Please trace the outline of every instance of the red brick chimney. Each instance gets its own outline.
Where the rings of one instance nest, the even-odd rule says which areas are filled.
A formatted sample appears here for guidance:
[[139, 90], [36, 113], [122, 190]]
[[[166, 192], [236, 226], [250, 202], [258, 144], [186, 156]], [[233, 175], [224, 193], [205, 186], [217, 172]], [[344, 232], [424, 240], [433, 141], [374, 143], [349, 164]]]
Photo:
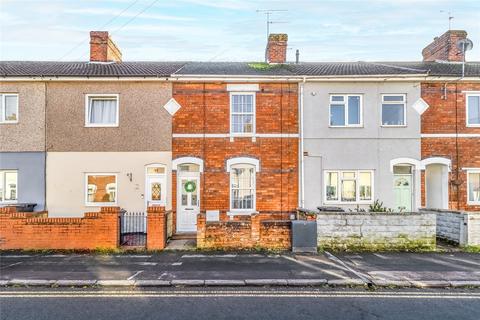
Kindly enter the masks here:
[[449, 30], [439, 37], [435, 37], [432, 43], [426, 46], [422, 51], [423, 61], [433, 61], [437, 60], [448, 61], [455, 61], [459, 62], [463, 61], [464, 57], [464, 53], [459, 50], [457, 46], [457, 42], [462, 39], [466, 39], [467, 35], [467, 32], [463, 30]]
[[285, 63], [286, 61], [287, 46], [288, 36], [287, 34], [269, 34], [268, 41], [266, 51], [267, 63]]
[[107, 31], [90, 31], [90, 62], [122, 62], [122, 55], [119, 49], [110, 37]]

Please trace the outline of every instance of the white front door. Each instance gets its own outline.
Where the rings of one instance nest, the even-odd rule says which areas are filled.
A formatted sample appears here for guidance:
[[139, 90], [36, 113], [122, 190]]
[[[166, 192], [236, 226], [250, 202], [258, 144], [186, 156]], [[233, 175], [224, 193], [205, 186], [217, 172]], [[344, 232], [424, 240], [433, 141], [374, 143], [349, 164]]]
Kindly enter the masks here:
[[188, 175], [190, 176], [178, 176], [178, 188], [177, 195], [178, 193], [177, 206], [177, 232], [195, 232], [196, 228], [197, 216], [200, 211], [200, 200], [199, 196], [200, 192], [200, 188], [199, 184], [200, 180], [198, 176]]
[[146, 180], [146, 207], [157, 205], [165, 205], [166, 201], [165, 178], [164, 176], [147, 175]]

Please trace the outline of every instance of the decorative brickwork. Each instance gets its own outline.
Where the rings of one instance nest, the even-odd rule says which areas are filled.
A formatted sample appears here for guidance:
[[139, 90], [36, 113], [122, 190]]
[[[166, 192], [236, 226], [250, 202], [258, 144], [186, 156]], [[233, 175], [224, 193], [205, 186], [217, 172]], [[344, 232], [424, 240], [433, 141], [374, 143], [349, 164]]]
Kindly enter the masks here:
[[167, 212], [165, 211], [165, 207], [156, 206], [152, 207], [147, 207], [147, 250], [162, 250], [166, 247], [167, 233]]
[[[430, 106], [422, 116], [422, 134], [480, 134], [480, 128], [466, 127], [466, 112], [465, 91], [480, 91], [480, 83], [448, 83], [445, 92], [445, 83], [432, 82], [430, 83], [422, 83], [422, 97]], [[450, 159], [452, 163], [451, 171], [449, 175], [449, 208], [459, 210], [480, 211], [480, 206], [467, 205], [467, 172], [462, 168], [480, 168], [480, 137], [456, 137], [422, 137], [422, 159], [433, 157], [442, 157]], [[425, 205], [425, 188], [422, 184], [422, 204]]]
[[42, 250], [47, 249], [65, 249], [90, 250], [99, 248], [106, 249], [112, 249], [117, 248], [119, 240], [119, 221], [118, 217], [120, 208], [116, 207], [102, 207], [100, 212], [93, 212], [85, 213], [84, 218], [49, 218], [47, 212], [35, 213], [30, 213], [16, 212], [14, 208], [0, 208], [0, 250], [17, 249], [21, 249], [25, 250], [32, 249]]
[[433, 61], [437, 60], [450, 61], [463, 61], [464, 57], [463, 53], [458, 49], [457, 44], [458, 41], [467, 37], [467, 32], [463, 30], [449, 30], [442, 35], [433, 39], [435, 40], [422, 50], [423, 60], [426, 61]]
[[255, 214], [250, 216], [246, 216], [230, 221], [206, 222], [205, 214], [199, 214], [197, 218], [197, 247], [201, 248], [216, 249], [241, 249], [256, 248], [286, 250], [291, 249], [291, 221], [287, 220], [264, 220], [268, 215]]

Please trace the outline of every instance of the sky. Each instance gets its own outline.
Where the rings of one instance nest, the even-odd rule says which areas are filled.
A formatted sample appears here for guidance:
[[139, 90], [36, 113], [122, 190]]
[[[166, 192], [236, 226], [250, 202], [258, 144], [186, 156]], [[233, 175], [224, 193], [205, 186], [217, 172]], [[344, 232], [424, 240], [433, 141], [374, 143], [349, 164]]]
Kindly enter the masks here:
[[108, 30], [122, 52], [124, 61], [263, 61], [266, 40], [266, 14], [257, 10], [273, 9], [282, 11], [273, 12], [270, 33], [287, 33], [289, 37], [287, 57], [289, 61], [295, 60], [295, 50], [300, 50], [300, 61], [421, 61], [421, 51], [432, 39], [448, 30], [449, 11], [453, 17], [452, 28], [466, 30], [475, 47], [467, 53], [467, 61], [480, 61], [480, 0], [277, 0], [263, 1], [241, 0], [55, 0], [0, 0], [0, 60], [87, 61], [89, 54], [89, 30]]

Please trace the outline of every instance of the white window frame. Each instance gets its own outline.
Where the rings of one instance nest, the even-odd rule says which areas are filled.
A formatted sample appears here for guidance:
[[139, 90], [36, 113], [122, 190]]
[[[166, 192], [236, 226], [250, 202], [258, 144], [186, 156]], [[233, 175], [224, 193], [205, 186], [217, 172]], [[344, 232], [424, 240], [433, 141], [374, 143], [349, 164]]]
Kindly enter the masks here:
[[473, 93], [466, 93], [465, 101], [466, 109], [466, 127], [472, 127], [476, 128], [480, 127], [480, 124], [470, 124], [469, 121], [469, 105], [468, 103], [469, 97], [473, 96], [474, 97], [478, 97], [480, 100], [480, 93], [476, 92], [475, 93], [471, 92]]
[[[85, 97], [85, 127], [118, 127], [119, 125], [119, 115], [120, 107], [119, 94], [86, 94]], [[89, 104], [91, 99], [95, 99], [96, 98], [100, 100], [99, 98], [104, 98], [107, 100], [115, 100], [116, 102], [116, 116], [115, 123], [109, 124], [100, 124], [90, 123], [89, 110]]]
[[[3, 109], [1, 113], [3, 115], [0, 119], [0, 124], [15, 124], [19, 122], [19, 95], [16, 93], [0, 93], [0, 100], [1, 98], [0, 107]], [[6, 120], [6, 97], [8, 97], [9, 96], [13, 96], [17, 98], [16, 111], [16, 120]]]
[[471, 169], [469, 168], [466, 173], [467, 173], [467, 205], [480, 205], [480, 201], [472, 201], [469, 199], [470, 189], [470, 174], [473, 173], [480, 174], [480, 168], [473, 168]]
[[[328, 121], [329, 127], [334, 128], [359, 128], [363, 127], [363, 94], [351, 94], [331, 93], [329, 97], [329, 108]], [[332, 101], [333, 96], [340, 96], [344, 97], [343, 105], [344, 104], [345, 105], [344, 112], [345, 120], [345, 124], [343, 125], [332, 125], [331, 122], [331, 110], [332, 104], [343, 104], [338, 101]], [[359, 109], [360, 115], [360, 123], [358, 124], [349, 124], [348, 113], [348, 98], [351, 97], [359, 97], [360, 99], [360, 111]]]
[[[85, 206], [89, 207], [110, 206], [116, 206], [118, 202], [118, 175], [117, 173], [101, 172], [88, 172], [83, 175], [85, 175], [84, 182], [84, 194]], [[115, 202], [89, 202], [88, 199], [88, 177], [91, 176], [115, 176], [115, 183], [116, 187], [115, 194]]]
[[[257, 198], [256, 189], [256, 177], [258, 166], [252, 163], [232, 163], [228, 168], [228, 172], [230, 173], [229, 182], [229, 196], [230, 194], [229, 205], [230, 209], [229, 214], [236, 215], [249, 215], [256, 212], [256, 196]], [[231, 170], [233, 167], [238, 168], [249, 168], [247, 169], [254, 168], [253, 181], [253, 208], [243, 209], [232, 208], [233, 198], [233, 191], [232, 187], [233, 177], [233, 170]]]
[[[328, 170], [324, 170], [323, 179], [323, 204], [354, 204], [373, 204], [375, 197], [375, 181], [374, 170], [357, 170], [359, 169], [351, 170]], [[341, 200], [342, 189], [341, 184], [342, 176], [344, 172], [355, 172], [356, 190], [356, 200], [350, 202]], [[371, 200], [360, 200], [360, 196], [359, 187], [360, 187], [359, 178], [360, 173], [370, 173], [371, 177]], [[332, 172], [337, 174], [337, 194], [338, 200], [327, 200], [327, 175]]]
[[[1, 169], [0, 172], [2, 172], [4, 173], [3, 177], [3, 181], [0, 181], [0, 184], [2, 184], [2, 190], [3, 194], [2, 195], [2, 199], [0, 202], [0, 204], [13, 204], [18, 203], [19, 195], [18, 174], [18, 170], [12, 169]], [[5, 173], [7, 173], [8, 172], [14, 172], [17, 174], [16, 189], [16, 200], [5, 200], [5, 193], [6, 191], [5, 180], [6, 182]]]
[[[148, 177], [157, 177], [161, 179], [161, 196], [163, 200], [154, 202], [158, 204], [165, 206], [167, 205], [168, 190], [167, 175], [167, 166], [163, 164], [156, 163], [154, 164], [150, 164], [145, 166], [145, 205], [147, 208], [148, 204], [148, 198], [147, 200], [148, 191], [149, 193], [147, 183]], [[164, 168], [164, 173], [155, 174], [149, 173], [148, 174], [148, 169], [151, 168], [156, 168], [159, 167]]]
[[[230, 105], [230, 115], [229, 119], [230, 125], [230, 135], [234, 137], [250, 137], [255, 136], [256, 130], [256, 92], [233, 91], [229, 93]], [[240, 115], [244, 115], [248, 113], [234, 113], [233, 110], [233, 98], [231, 98], [235, 95], [250, 95], [253, 97], [253, 101], [252, 124], [252, 132], [250, 133], [237, 133], [233, 131], [233, 123], [232, 119], [234, 114]]]
[[[407, 95], [405, 94], [399, 94], [390, 93], [386, 94], [382, 94], [381, 97], [381, 110], [380, 125], [383, 127], [407, 127]], [[403, 124], [401, 125], [392, 125], [384, 124], [383, 121], [383, 105], [388, 105], [391, 104], [395, 105], [399, 104], [403, 104], [404, 114], [403, 120]], [[400, 101], [384, 101], [384, 96], [401, 96], [403, 97], [403, 101], [399, 102]]]

